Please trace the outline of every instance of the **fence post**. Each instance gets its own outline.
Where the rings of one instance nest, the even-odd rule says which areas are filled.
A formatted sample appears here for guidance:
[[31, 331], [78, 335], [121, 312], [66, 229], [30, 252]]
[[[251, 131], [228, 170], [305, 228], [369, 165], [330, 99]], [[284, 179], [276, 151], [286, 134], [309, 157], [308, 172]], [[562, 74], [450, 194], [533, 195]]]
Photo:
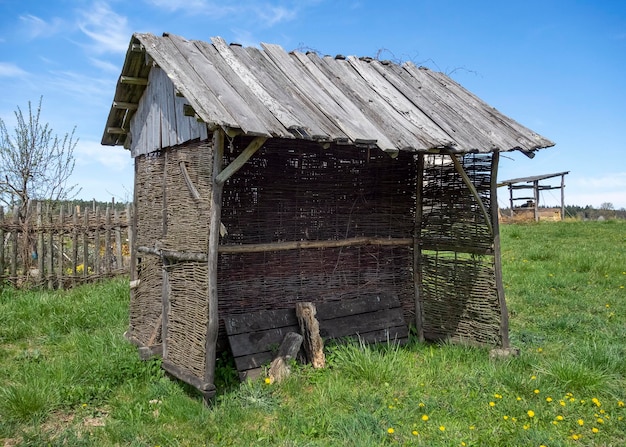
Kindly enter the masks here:
[[78, 251], [78, 242], [79, 212], [79, 208], [77, 205], [74, 209], [72, 221], [73, 228], [72, 231], [72, 274], [73, 276], [72, 281], [73, 285], [77, 280]]
[[48, 203], [46, 212], [49, 225], [49, 233], [47, 255], [47, 267], [48, 289], [54, 289], [54, 241], [53, 220], [52, 211], [49, 203]]
[[89, 266], [89, 211], [86, 206], [84, 210], [83, 225], [83, 272], [82, 274], [84, 280], [88, 274]]
[[63, 272], [64, 256], [64, 208], [61, 204], [59, 214], [59, 223], [58, 227], [59, 229], [59, 236], [58, 257], [58, 266], [59, 270], [58, 277], [58, 289], [63, 289], [64, 287], [63, 281], [64, 271]]
[[101, 273], [101, 268], [100, 247], [101, 243], [100, 242], [100, 207], [96, 205], [95, 210], [95, 221], [96, 219], [95, 228], [95, 239], [94, 262], [94, 267], [95, 273], [99, 276]]
[[119, 213], [117, 209], [114, 210], [115, 231], [116, 253], [116, 270], [122, 270], [124, 265], [123, 266], [122, 249], [121, 233], [120, 218]]
[[0, 286], [1, 288], [4, 282], [3, 280], [5, 272], [5, 259], [4, 248], [5, 250], [4, 243], [4, 209], [0, 204]]
[[37, 201], [36, 210], [37, 218], [36, 216], [37, 234], [37, 266], [39, 273], [39, 285], [42, 285], [45, 277], [44, 274], [44, 242], [43, 225], [42, 206], [41, 202]]
[[106, 209], [105, 222], [105, 273], [108, 275], [111, 271], [112, 258], [111, 241], [111, 206], [107, 205]]
[[19, 228], [19, 209], [16, 205], [13, 210], [13, 217], [12, 221], [13, 225], [11, 241], [11, 246], [10, 275], [13, 286], [17, 286], [17, 264], [18, 250]]

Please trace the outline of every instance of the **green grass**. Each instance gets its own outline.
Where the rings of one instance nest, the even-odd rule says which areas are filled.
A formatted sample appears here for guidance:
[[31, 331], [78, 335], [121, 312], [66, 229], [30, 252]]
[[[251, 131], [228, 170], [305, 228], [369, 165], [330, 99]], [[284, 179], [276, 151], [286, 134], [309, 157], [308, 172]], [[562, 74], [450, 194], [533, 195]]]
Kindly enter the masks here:
[[519, 357], [491, 360], [487, 348], [411, 343], [401, 348], [391, 344], [371, 348], [357, 343], [327, 347], [327, 369], [317, 371], [307, 366], [295, 367], [291, 377], [279, 384], [267, 385], [263, 380], [237, 384], [226, 358], [219, 359], [219, 393], [209, 408], [189, 387], [165, 377], [157, 361], [140, 362], [135, 349], [122, 338], [127, 325], [128, 280], [120, 279], [63, 292], [0, 290], [0, 441], [6, 445], [129, 446], [377, 446], [381, 445], [452, 446], [623, 446], [626, 429], [626, 267], [626, 223], [621, 221], [570, 222], [502, 227], [503, 269], [510, 316], [511, 342], [522, 351]]

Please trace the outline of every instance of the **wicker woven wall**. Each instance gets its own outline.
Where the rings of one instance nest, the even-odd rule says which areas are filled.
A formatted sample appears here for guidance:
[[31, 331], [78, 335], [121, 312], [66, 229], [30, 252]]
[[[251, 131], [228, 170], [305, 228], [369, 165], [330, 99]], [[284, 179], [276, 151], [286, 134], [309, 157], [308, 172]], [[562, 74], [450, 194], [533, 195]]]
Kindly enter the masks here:
[[[423, 212], [420, 231], [423, 250], [420, 257], [423, 308], [423, 326], [425, 337], [432, 340], [449, 339], [471, 343], [496, 345], [501, 341], [500, 328], [501, 310], [497, 293], [494, 269], [493, 239], [483, 214], [476, 201], [447, 156], [430, 156], [426, 163], [422, 198]], [[467, 154], [460, 161], [490, 214], [492, 205], [490, 193], [492, 155]]]
[[[317, 241], [342, 240], [355, 237], [411, 238], [414, 230], [415, 186], [415, 165], [412, 154], [403, 153], [395, 160], [380, 151], [333, 145], [327, 149], [316, 143], [288, 140], [275, 140], [268, 143], [226, 184], [223, 197], [222, 220], [228, 231], [223, 244], [251, 244], [293, 241]], [[220, 254], [219, 279], [220, 314], [239, 313], [262, 309], [288, 307], [301, 300], [325, 301], [357, 296], [364, 291], [385, 290], [399, 295], [409, 318], [413, 318], [414, 298], [412, 271], [412, 253], [409, 247], [363, 247], [326, 248], [239, 254]], [[235, 139], [228, 163], [241, 151], [248, 141]]]

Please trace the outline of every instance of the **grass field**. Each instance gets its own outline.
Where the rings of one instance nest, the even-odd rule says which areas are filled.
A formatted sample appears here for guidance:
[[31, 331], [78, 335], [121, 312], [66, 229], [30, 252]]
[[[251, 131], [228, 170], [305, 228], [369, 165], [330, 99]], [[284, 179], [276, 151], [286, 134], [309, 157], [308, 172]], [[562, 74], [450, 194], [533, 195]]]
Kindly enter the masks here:
[[200, 397], [183, 384], [167, 379], [157, 361], [139, 362], [136, 351], [122, 336], [127, 324], [128, 281], [121, 279], [61, 292], [0, 291], [0, 441], [6, 446], [28, 445], [77, 446], [367, 446], [390, 445], [444, 446], [626, 446], [626, 221], [604, 222], [570, 222], [502, 227], [503, 269], [510, 316], [511, 343], [522, 351], [519, 357], [491, 360], [488, 349], [414, 343], [399, 348], [391, 344], [369, 349], [355, 344], [327, 348], [328, 369], [320, 370], [297, 366], [288, 381], [270, 385], [261, 380], [240, 385], [224, 360], [218, 370], [220, 392], [210, 407], [205, 407]]

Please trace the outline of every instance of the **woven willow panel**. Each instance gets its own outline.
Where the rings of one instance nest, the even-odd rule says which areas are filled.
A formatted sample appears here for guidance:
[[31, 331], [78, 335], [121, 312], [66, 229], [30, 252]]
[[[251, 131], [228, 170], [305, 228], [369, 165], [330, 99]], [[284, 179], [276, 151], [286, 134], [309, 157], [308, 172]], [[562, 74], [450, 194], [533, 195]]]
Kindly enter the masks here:
[[165, 158], [158, 153], [147, 154], [135, 158], [135, 205], [137, 214], [136, 225], [136, 244], [139, 246], [153, 246], [155, 241], [162, 239], [164, 233], [163, 224], [163, 201], [164, 197], [163, 182], [163, 175], [165, 162]]
[[[500, 340], [500, 327], [501, 311], [496, 288], [492, 247], [493, 240], [483, 214], [475, 199], [455, 169], [448, 156], [431, 156], [427, 161], [424, 175], [423, 198], [423, 218], [421, 224], [421, 236], [423, 245], [431, 250], [422, 252], [420, 266], [422, 278], [423, 325], [425, 338], [461, 340], [472, 343], [498, 344]], [[491, 213], [490, 187], [491, 175], [491, 154], [469, 154], [460, 158], [461, 162], [487, 209]]]
[[200, 379], [204, 379], [205, 369], [205, 345], [207, 329], [208, 312], [207, 301], [207, 263], [189, 262], [179, 262], [166, 267], [169, 287], [167, 292], [170, 306], [168, 310], [167, 327], [167, 351], [165, 355], [167, 360], [172, 363], [183, 367]]
[[153, 344], [161, 343], [160, 334], [162, 303], [161, 295], [162, 287], [162, 263], [160, 257], [147, 255], [137, 258], [137, 278], [140, 282], [131, 295], [130, 306], [130, 334], [145, 345], [149, 345], [150, 338], [154, 336]]

